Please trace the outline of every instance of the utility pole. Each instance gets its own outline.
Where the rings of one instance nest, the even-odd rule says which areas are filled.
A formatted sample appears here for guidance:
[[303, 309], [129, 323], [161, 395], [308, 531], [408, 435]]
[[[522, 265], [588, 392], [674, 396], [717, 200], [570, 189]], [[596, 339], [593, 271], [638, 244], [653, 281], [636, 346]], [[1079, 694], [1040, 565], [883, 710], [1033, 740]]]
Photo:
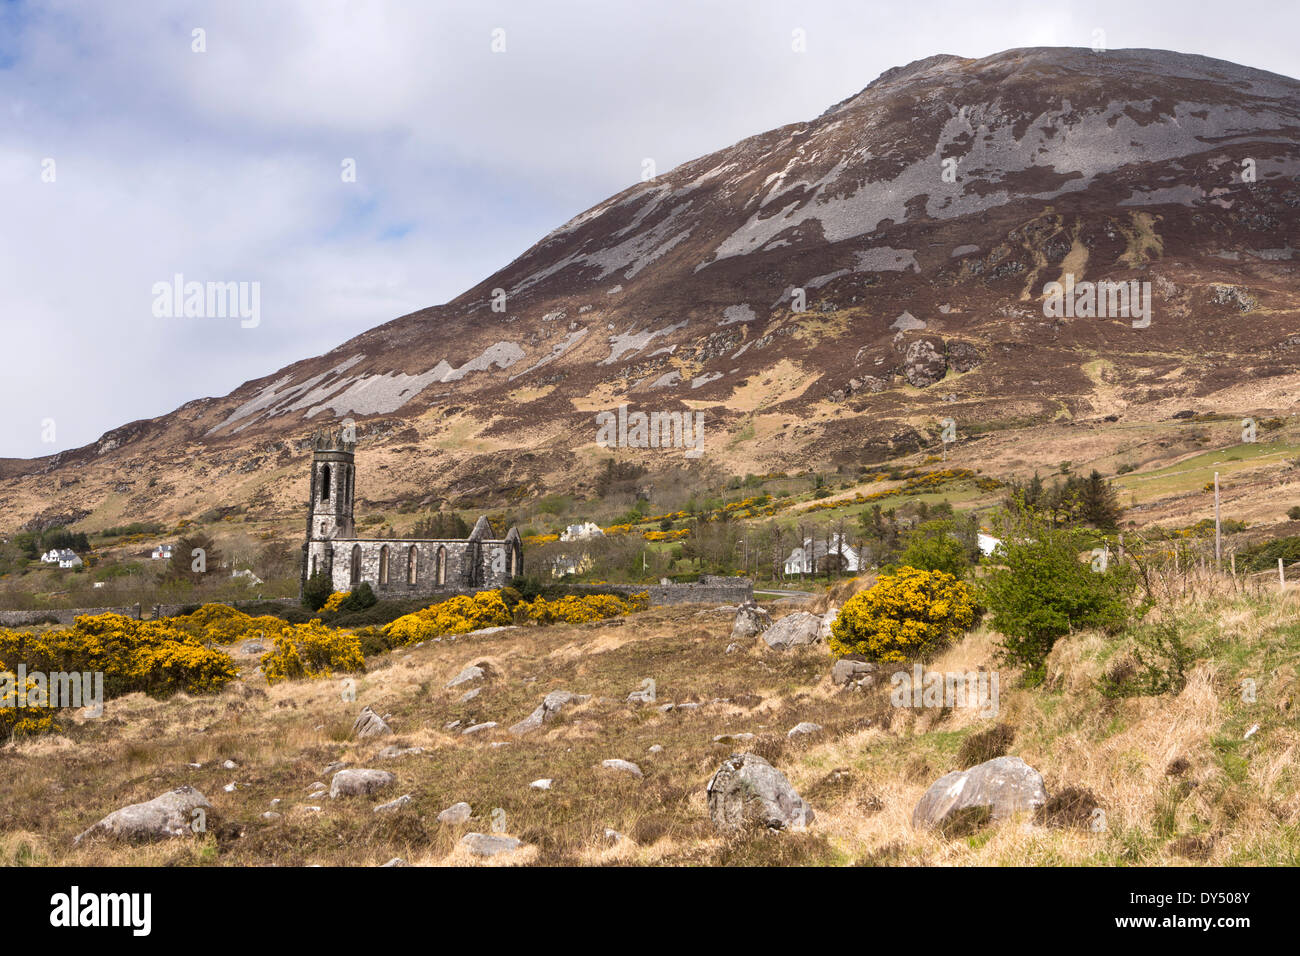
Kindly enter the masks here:
[[1215, 512], [1215, 563], [1216, 571], [1221, 570], [1221, 536], [1220, 503], [1219, 473], [1215, 471], [1214, 478], [1214, 490], [1215, 498], [1214, 502]]

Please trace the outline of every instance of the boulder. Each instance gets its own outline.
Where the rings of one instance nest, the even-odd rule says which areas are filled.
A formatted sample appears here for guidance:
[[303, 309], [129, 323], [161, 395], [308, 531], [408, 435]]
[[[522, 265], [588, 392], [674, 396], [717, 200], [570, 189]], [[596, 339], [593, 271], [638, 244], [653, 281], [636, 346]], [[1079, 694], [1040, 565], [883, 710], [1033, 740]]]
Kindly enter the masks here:
[[977, 765], [967, 770], [951, 772], [939, 778], [924, 794], [914, 810], [912, 824], [915, 829], [936, 829], [949, 834], [963, 833], [989, 822], [998, 822], [1019, 811], [1034, 811], [1046, 804], [1047, 796], [1041, 775], [1018, 757], [1003, 756]]
[[877, 665], [873, 663], [850, 658], [842, 658], [833, 665], [831, 677], [833, 685], [843, 687], [860, 684], [869, 685], [874, 682]]
[[813, 734], [819, 732], [823, 729], [821, 725], [811, 722], [805, 721], [798, 724], [787, 733], [787, 738], [794, 738]]
[[472, 812], [470, 805], [465, 802], [457, 802], [439, 813], [437, 817], [438, 822], [453, 825], [463, 824], [471, 818]]
[[821, 617], [821, 622], [818, 634], [818, 640], [825, 641], [831, 637], [831, 628], [839, 613], [839, 607], [832, 605]]
[[929, 337], [914, 340], [907, 346], [903, 361], [903, 373], [908, 383], [917, 388], [925, 388], [939, 381], [945, 376], [947, 369], [947, 361], [943, 352], [943, 344], [941, 340]]
[[490, 857], [517, 849], [522, 846], [522, 842], [516, 838], [495, 834], [484, 834], [473, 832], [464, 835], [461, 841], [468, 849], [472, 853], [477, 856]]
[[805, 826], [816, 818], [813, 811], [794, 789], [784, 775], [764, 759], [751, 753], [729, 755], [710, 781], [706, 789], [709, 813], [715, 827], [721, 831], [736, 831], [751, 827], [765, 827], [771, 829], [785, 829], [795, 825]]
[[481, 679], [485, 676], [485, 672], [482, 667], [475, 665], [469, 665], [463, 669], [460, 673], [445, 685], [448, 689], [462, 684]]
[[730, 638], [734, 641], [748, 640], [770, 628], [772, 624], [771, 616], [766, 610], [753, 602], [746, 602], [737, 609]]
[[508, 729], [510, 733], [516, 735], [525, 734], [537, 729], [554, 718], [564, 706], [570, 703], [582, 703], [589, 699], [589, 695], [577, 695], [567, 691], [560, 690], [548, 693], [541, 704], [526, 718]]
[[771, 648], [784, 649], [791, 647], [809, 645], [818, 641], [822, 623], [820, 616], [808, 612], [798, 611], [781, 618], [763, 633], [763, 639]]
[[348, 796], [369, 795], [392, 785], [396, 780], [395, 774], [387, 771], [361, 768], [339, 770], [332, 778], [329, 793], [331, 799]]
[[626, 760], [614, 758], [602, 761], [602, 767], [617, 771], [631, 774], [639, 778], [644, 776], [641, 770], [636, 764]]
[[373, 811], [377, 813], [395, 811], [404, 807], [412, 801], [413, 797], [410, 793], [401, 796], [392, 801], [376, 806]]
[[352, 728], [352, 735], [358, 739], [385, 735], [393, 732], [383, 719], [367, 704], [361, 711]]
[[[130, 805], [114, 811], [74, 838], [74, 845], [88, 837], [103, 836], [135, 843], [151, 842], [192, 835], [205, 829], [207, 825], [206, 814], [211, 808], [211, 803], [198, 791], [186, 784], [149, 801]], [[203, 826], [195, 830], [195, 822], [203, 820]]]

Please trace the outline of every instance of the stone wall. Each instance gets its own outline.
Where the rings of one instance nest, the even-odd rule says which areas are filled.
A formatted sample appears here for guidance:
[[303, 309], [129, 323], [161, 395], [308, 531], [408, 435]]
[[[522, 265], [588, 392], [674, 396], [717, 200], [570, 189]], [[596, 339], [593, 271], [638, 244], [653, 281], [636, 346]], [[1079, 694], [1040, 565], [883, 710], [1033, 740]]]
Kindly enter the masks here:
[[[379, 599], [402, 599], [462, 591], [502, 587], [508, 584], [521, 563], [517, 554], [512, 566], [510, 559], [511, 543], [504, 540], [376, 539], [335, 539], [309, 542], [308, 562], [315, 558], [319, 567], [329, 573], [335, 591], [350, 591], [358, 582], [368, 582]], [[380, 584], [382, 553], [386, 547], [388, 551], [387, 584]], [[410, 581], [410, 551], [414, 547], [416, 555], [415, 582]], [[439, 551], [443, 554], [444, 569], [440, 576], [437, 565]], [[354, 575], [352, 565], [356, 555], [360, 557], [358, 574]]]
[[137, 604], [132, 606], [70, 609], [18, 610], [0, 611], [0, 627], [20, 627], [50, 622], [51, 617], [59, 625], [72, 625], [76, 616], [85, 615], [97, 615], [109, 613], [120, 614], [138, 620], [141, 615], [141, 606]]
[[612, 591], [626, 595], [648, 592], [651, 607], [672, 606], [701, 603], [716, 604], [737, 604], [753, 599], [753, 581], [747, 578], [725, 578], [706, 576], [698, 583], [681, 583], [641, 586], [628, 585], [590, 586], [591, 591]]

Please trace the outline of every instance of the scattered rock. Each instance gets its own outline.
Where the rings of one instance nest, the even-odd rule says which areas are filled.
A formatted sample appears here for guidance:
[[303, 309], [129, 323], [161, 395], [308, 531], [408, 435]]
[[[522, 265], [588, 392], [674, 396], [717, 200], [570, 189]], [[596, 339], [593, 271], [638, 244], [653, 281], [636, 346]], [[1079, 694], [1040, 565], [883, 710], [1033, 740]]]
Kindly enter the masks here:
[[344, 796], [365, 795], [374, 793], [395, 783], [396, 779], [395, 775], [387, 771], [359, 768], [341, 770], [335, 774], [331, 782], [329, 793], [331, 800]]
[[330, 775], [351, 765], [347, 762], [343, 761], [336, 761], [330, 763], [322, 769], [322, 773], [326, 775]]
[[516, 838], [494, 834], [484, 834], [473, 832], [463, 835], [461, 842], [476, 856], [490, 857], [517, 849], [522, 846], [522, 842]]
[[473, 725], [461, 731], [462, 735], [468, 735], [478, 733], [485, 730], [489, 730], [498, 726], [496, 721], [489, 721]]
[[274, 811], [266, 811], [261, 814], [261, 818], [271, 821], [277, 820], [283, 818], [281, 813]]
[[457, 802], [439, 813], [437, 817], [438, 822], [453, 825], [463, 824], [471, 818], [472, 813], [470, 805], [465, 802]]
[[399, 810], [411, 802], [413, 798], [411, 794], [407, 793], [389, 802], [379, 805], [374, 808], [374, 813], [387, 812]]
[[567, 691], [560, 690], [548, 693], [541, 704], [526, 718], [508, 729], [511, 734], [520, 735], [528, 733], [539, 728], [545, 723], [553, 719], [560, 711], [563, 706], [570, 703], [582, 703], [589, 699], [589, 695], [576, 695]]
[[393, 759], [409, 755], [416, 755], [424, 753], [424, 749], [420, 747], [413, 747], [403, 748], [391, 745], [380, 750], [376, 755], [376, 759]]
[[380, 866], [382, 867], [404, 867], [408, 865], [405, 860], [399, 857], [395, 857]]
[[662, 745], [658, 744], [654, 744], [648, 748], [648, 752], [654, 754], [661, 753], [664, 749]]
[[792, 738], [809, 735], [819, 732], [823, 729], [821, 725], [810, 722], [801, 722], [791, 729], [787, 734], [787, 738]]
[[352, 735], [360, 739], [391, 734], [392, 730], [388, 725], [368, 704], [362, 710], [354, 723], [352, 730]]
[[818, 640], [821, 628], [821, 618], [817, 615], [802, 611], [797, 611], [778, 620], [763, 633], [763, 639], [772, 648], [779, 649], [812, 644]]
[[1018, 757], [1002, 756], [963, 771], [954, 771], [939, 778], [924, 794], [914, 810], [912, 821], [914, 829], [933, 828], [948, 834], [962, 833], [992, 821], [999, 821], [1018, 811], [1035, 811], [1048, 801], [1041, 775]]
[[863, 683], [870, 683], [874, 681], [874, 676], [877, 669], [876, 664], [851, 658], [842, 658], [833, 665], [831, 677], [833, 684], [841, 687]]
[[235, 769], [238, 765], [232, 760], [228, 759], [223, 762], [222, 766], [224, 769], [231, 770]]
[[744, 753], [729, 756], [711, 779], [706, 790], [709, 813], [715, 827], [723, 831], [734, 831], [754, 826], [772, 829], [783, 829], [796, 825], [806, 826], [816, 818], [812, 809], [794, 789], [784, 775], [764, 759], [754, 754]]
[[465, 703], [473, 699], [481, 693], [482, 688], [475, 688], [468, 691], [459, 698], [459, 703]]
[[485, 672], [483, 668], [477, 665], [469, 665], [463, 669], [460, 673], [445, 685], [448, 689], [464, 683], [481, 679], [485, 676]]
[[540, 778], [530, 783], [530, 788], [536, 790], [548, 790], [552, 789], [553, 779], [549, 778]]
[[725, 654], [731, 654], [737, 652], [740, 648], [740, 644], [733, 642], [728, 645], [725, 650]]
[[738, 607], [733, 623], [731, 635], [732, 641], [741, 641], [748, 640], [770, 628], [772, 624], [770, 613], [754, 602], [746, 602]]
[[86, 838], [100, 835], [130, 842], [149, 842], [190, 835], [195, 832], [191, 828], [195, 820], [204, 818], [211, 805], [199, 791], [187, 785], [183, 785], [152, 800], [127, 806], [113, 812], [74, 838], [74, 846]]
[[602, 767], [612, 770], [629, 773], [639, 778], [644, 777], [640, 767], [629, 761], [617, 758], [602, 760]]

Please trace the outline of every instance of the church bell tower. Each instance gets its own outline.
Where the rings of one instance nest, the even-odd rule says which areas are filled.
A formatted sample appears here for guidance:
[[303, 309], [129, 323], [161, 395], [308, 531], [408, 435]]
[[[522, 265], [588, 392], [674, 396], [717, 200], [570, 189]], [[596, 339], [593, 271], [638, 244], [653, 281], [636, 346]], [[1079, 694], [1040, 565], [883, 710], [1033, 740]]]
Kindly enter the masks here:
[[313, 438], [313, 458], [310, 476], [308, 524], [302, 578], [304, 584], [309, 577], [320, 571], [332, 577], [334, 556], [333, 539], [354, 537], [354, 523], [355, 433], [349, 425], [341, 429], [318, 432]]

